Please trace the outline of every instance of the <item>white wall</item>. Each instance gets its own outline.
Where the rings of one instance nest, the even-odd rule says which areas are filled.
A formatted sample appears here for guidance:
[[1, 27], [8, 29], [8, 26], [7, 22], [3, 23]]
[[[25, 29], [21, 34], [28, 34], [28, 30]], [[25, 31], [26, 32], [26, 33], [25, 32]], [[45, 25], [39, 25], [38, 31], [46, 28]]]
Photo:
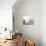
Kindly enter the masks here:
[[46, 46], [46, 0], [42, 0], [41, 3], [41, 37], [42, 39], [41, 38], [42, 42], [42, 46]]
[[[41, 32], [40, 34], [41, 30], [41, 0], [23, 0], [23, 1], [20, 5], [19, 4], [17, 8], [15, 7], [14, 7], [13, 11], [14, 9], [15, 22], [15, 29], [19, 31], [17, 32], [22, 32], [25, 39], [27, 37], [29, 39], [31, 39], [35, 41], [36, 46], [41, 46]], [[34, 25], [23, 25], [23, 16], [33, 16], [34, 18]], [[13, 5], [15, 6], [17, 5]], [[16, 9], [15, 10], [15, 8], [16, 8]]]
[[0, 27], [6, 27], [10, 29], [12, 28], [12, 7], [16, 1], [17, 0], [0, 0]]

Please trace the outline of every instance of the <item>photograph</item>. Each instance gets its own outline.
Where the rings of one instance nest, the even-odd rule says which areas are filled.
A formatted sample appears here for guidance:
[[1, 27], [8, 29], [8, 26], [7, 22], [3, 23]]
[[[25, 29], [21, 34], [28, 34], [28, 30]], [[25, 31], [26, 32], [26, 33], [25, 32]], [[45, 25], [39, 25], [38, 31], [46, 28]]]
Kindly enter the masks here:
[[32, 16], [23, 16], [23, 24], [26, 25], [33, 25], [34, 23], [34, 17]]

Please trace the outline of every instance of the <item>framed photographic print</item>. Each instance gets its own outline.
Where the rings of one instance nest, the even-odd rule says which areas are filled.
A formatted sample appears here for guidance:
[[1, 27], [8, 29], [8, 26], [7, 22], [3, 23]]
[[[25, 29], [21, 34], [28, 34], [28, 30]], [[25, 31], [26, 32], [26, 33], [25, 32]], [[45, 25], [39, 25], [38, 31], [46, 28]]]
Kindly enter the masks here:
[[32, 16], [23, 16], [23, 24], [26, 25], [33, 25], [34, 23], [34, 17]]

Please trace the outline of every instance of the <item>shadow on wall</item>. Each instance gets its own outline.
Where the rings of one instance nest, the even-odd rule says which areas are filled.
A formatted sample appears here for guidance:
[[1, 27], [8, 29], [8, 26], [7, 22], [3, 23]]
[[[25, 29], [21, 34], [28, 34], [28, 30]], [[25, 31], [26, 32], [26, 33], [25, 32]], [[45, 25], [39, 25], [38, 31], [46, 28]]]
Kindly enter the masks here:
[[[41, 3], [40, 0], [24, 0], [23, 3], [20, 3], [20, 5], [17, 4], [18, 6], [17, 8], [15, 7], [16, 5], [14, 3], [13, 12], [14, 12], [14, 18], [15, 18], [15, 21], [14, 21], [15, 23], [14, 24], [15, 24], [15, 27], [18, 30], [18, 32], [22, 32], [23, 33], [23, 36], [25, 40], [27, 38], [27, 39], [33, 39], [35, 41], [36, 46], [41, 46], [41, 39], [39, 34], [38, 35], [36, 33], [41, 31], [40, 24], [41, 24], [41, 19], [40, 16], [41, 16], [41, 12], [40, 11], [41, 11], [41, 8], [40, 8], [41, 7]], [[34, 16], [34, 25], [23, 25], [23, 16]], [[25, 32], [27, 32], [25, 33]], [[26, 34], [26, 33], [28, 33]], [[28, 34], [28, 36], [27, 35]], [[30, 33], [31, 32], [31, 33]]]

